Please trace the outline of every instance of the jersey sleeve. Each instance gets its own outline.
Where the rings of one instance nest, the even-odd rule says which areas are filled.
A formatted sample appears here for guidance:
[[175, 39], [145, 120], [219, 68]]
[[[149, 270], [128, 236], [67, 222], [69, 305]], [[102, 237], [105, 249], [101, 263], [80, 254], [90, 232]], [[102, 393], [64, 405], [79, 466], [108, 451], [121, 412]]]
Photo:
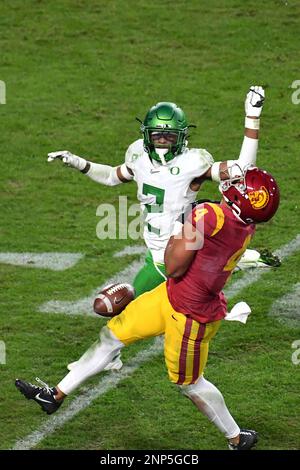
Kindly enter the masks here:
[[193, 177], [199, 177], [206, 173], [211, 166], [213, 165], [214, 161], [213, 157], [212, 156], [207, 150], [203, 149], [202, 149], [192, 148], [194, 149], [190, 149], [190, 151], [193, 163], [192, 168]]
[[212, 237], [216, 235], [222, 228], [224, 224], [224, 214], [222, 209], [219, 204], [209, 203], [202, 203], [204, 204], [197, 205], [192, 211], [188, 218], [189, 222], [201, 233], [204, 234], [204, 237]]
[[138, 139], [138, 140], [132, 143], [128, 148], [125, 155], [125, 164], [134, 174], [135, 170], [135, 162], [139, 156], [140, 156], [143, 151], [143, 141], [142, 139]]

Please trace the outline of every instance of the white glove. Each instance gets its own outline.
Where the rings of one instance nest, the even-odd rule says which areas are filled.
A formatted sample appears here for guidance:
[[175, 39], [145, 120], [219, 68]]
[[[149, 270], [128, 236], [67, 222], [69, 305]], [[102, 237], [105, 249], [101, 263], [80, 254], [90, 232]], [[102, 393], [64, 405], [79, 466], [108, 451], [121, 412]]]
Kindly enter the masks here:
[[263, 105], [265, 98], [265, 94], [264, 89], [260, 86], [251, 86], [249, 91], [246, 97], [245, 104], [245, 110], [246, 116], [257, 117], [258, 119], [260, 115], [262, 110]]
[[54, 160], [58, 159], [62, 160], [65, 165], [75, 168], [81, 171], [86, 167], [87, 161], [79, 156], [75, 155], [68, 151], [58, 151], [56, 152], [52, 152], [48, 154], [48, 158], [47, 161], [50, 162], [54, 161]]

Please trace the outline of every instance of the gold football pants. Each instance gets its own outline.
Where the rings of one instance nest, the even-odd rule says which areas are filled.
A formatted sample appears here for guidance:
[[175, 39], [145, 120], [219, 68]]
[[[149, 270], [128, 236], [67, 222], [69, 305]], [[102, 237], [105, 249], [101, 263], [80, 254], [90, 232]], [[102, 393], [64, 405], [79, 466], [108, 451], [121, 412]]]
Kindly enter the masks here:
[[154, 289], [141, 295], [129, 304], [121, 314], [111, 319], [107, 325], [118, 339], [127, 345], [139, 340], [165, 334], [164, 349], [165, 360], [170, 380], [179, 385], [194, 384], [203, 373], [208, 357], [209, 342], [215, 335], [220, 325], [221, 320], [209, 323], [200, 323], [174, 310], [168, 299], [166, 285], [166, 281]]

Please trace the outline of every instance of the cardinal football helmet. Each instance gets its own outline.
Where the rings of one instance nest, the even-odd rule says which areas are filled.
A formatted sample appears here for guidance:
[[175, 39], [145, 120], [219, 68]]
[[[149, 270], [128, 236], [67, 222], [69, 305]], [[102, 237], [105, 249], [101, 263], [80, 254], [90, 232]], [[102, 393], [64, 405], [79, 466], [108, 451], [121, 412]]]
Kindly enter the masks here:
[[[144, 146], [145, 150], [151, 158], [164, 164], [172, 159], [183, 151], [186, 145], [186, 139], [188, 131], [188, 126], [185, 114], [176, 104], [169, 102], [160, 102], [151, 108], [147, 113], [141, 127], [141, 131], [143, 135]], [[162, 136], [163, 143], [159, 140]]]
[[237, 177], [222, 181], [220, 185], [220, 189], [227, 204], [240, 219], [247, 224], [265, 222], [271, 219], [276, 212], [279, 205], [280, 197], [279, 188], [273, 176], [269, 173], [255, 167], [244, 170], [242, 177]]

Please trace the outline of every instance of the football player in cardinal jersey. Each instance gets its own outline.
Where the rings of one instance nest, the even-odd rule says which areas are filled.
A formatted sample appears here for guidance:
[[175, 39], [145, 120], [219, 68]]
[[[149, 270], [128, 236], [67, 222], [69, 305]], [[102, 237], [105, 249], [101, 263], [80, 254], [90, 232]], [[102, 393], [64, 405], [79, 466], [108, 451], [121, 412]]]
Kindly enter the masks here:
[[[187, 209], [190, 204], [194, 203], [198, 191], [205, 180], [219, 181], [229, 176], [227, 166], [231, 167], [234, 162], [242, 169], [251, 164], [255, 164], [258, 144], [259, 119], [264, 101], [264, 91], [262, 87], [252, 86], [245, 100], [245, 134], [239, 157], [236, 161], [214, 162], [208, 150], [187, 147], [187, 141], [189, 126], [184, 112], [175, 103], [161, 102], [152, 107], [147, 113], [141, 127], [143, 137], [130, 145], [125, 155], [125, 164], [115, 167], [90, 162], [67, 151], [52, 152], [48, 154], [48, 161], [60, 159], [67, 165], [77, 169], [98, 183], [111, 186], [135, 180], [137, 187], [137, 196], [144, 214], [146, 214], [144, 233], [144, 239], [148, 249], [144, 266], [136, 276], [134, 283], [136, 296], [155, 287], [165, 280], [164, 251], [178, 216]], [[241, 261], [239, 267], [258, 266], [275, 265], [279, 261], [269, 253], [259, 253], [254, 250], [247, 250], [247, 254]]]
[[241, 429], [231, 415], [219, 390], [202, 376], [208, 357], [209, 342], [215, 335], [227, 311], [226, 300], [222, 291], [227, 280], [246, 249], [254, 232], [256, 223], [268, 221], [275, 213], [279, 204], [279, 190], [275, 180], [269, 173], [255, 168], [249, 168], [238, 178], [225, 180], [220, 186], [223, 197], [221, 204], [205, 203], [196, 206], [192, 211], [178, 233], [170, 237], [165, 252], [165, 262], [168, 279], [151, 291], [145, 293], [129, 303], [120, 315], [113, 317], [101, 331], [99, 340], [77, 361], [71, 370], [56, 387], [50, 388], [46, 385], [39, 387], [17, 379], [16, 386], [26, 398], [35, 400], [48, 414], [55, 412], [62, 403], [65, 397], [71, 393], [88, 378], [104, 370], [117, 356], [123, 347], [139, 340], [165, 334], [164, 353], [169, 379], [180, 387], [182, 391], [196, 406], [224, 435], [228, 440], [229, 448], [235, 450], [248, 450], [257, 442], [257, 434], [254, 430]]

